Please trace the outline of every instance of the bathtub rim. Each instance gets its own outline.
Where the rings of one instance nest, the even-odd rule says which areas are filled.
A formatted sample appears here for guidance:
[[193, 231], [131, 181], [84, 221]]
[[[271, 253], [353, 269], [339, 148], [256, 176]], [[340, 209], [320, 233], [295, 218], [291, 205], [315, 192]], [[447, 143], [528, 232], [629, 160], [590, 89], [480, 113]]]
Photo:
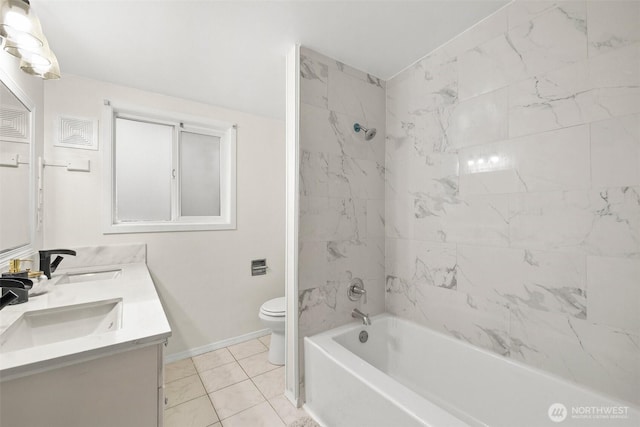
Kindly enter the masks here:
[[[605, 393], [556, 374], [524, 363], [463, 341], [442, 332], [438, 331], [409, 319], [403, 318], [387, 312], [371, 316], [371, 322], [392, 319], [412, 325], [449, 342], [459, 346], [477, 351], [484, 355], [498, 360], [503, 363], [507, 363], [517, 368], [522, 369], [551, 381], [569, 384], [581, 392], [609, 402], [613, 406], [626, 406], [640, 417], [640, 405]], [[335, 346], [354, 356], [379, 373], [386, 377], [385, 373], [350, 351], [333, 338], [339, 335], [354, 330], [367, 327], [356, 321], [352, 321], [347, 324], [304, 338], [305, 342], [309, 341], [319, 347], [329, 357], [338, 364], [337, 359], [329, 354], [325, 347], [317, 345], [316, 341], [328, 343], [331, 347]], [[396, 381], [412, 393], [424, 400], [428, 399]], [[483, 424], [481, 421], [469, 416], [473, 421]], [[364, 378], [360, 378], [370, 386], [370, 382]], [[434, 404], [439, 409], [446, 410]]]
[[[464, 421], [405, 386], [367, 362], [360, 358], [349, 350], [333, 340], [331, 335], [327, 335], [324, 339], [328, 339], [329, 349], [314, 341], [309, 337], [304, 337], [305, 347], [305, 359], [307, 359], [307, 344], [313, 347], [325, 357], [346, 370], [364, 384], [386, 398], [395, 406], [406, 412], [409, 416], [425, 427], [435, 427], [443, 425], [452, 426], [467, 425]], [[361, 360], [356, 366], [345, 367], [339, 360], [340, 356], [350, 357]], [[306, 398], [304, 406], [322, 426], [328, 425], [309, 404]], [[392, 395], [385, 391], [391, 388], [398, 390], [398, 394]], [[433, 419], [435, 415], [433, 411], [440, 416], [431, 424], [425, 421]], [[307, 377], [305, 373], [305, 389], [308, 390]], [[335, 351], [334, 355], [329, 351]]]

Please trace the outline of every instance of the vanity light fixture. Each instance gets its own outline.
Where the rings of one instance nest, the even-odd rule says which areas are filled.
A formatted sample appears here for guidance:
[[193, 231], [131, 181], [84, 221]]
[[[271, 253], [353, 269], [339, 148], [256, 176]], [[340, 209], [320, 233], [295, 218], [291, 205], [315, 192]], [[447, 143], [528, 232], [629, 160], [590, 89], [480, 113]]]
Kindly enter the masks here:
[[3, 49], [8, 53], [20, 59], [20, 68], [27, 73], [45, 79], [60, 79], [60, 72], [57, 58], [50, 48], [47, 40], [43, 33], [39, 19], [31, 9], [29, 0], [0, 0], [0, 36], [3, 42]]

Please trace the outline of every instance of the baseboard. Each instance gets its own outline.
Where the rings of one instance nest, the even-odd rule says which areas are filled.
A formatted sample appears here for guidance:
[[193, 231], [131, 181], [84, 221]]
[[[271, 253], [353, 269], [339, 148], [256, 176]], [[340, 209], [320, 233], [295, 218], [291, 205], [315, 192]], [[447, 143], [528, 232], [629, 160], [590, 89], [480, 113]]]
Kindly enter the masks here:
[[289, 390], [285, 390], [284, 395], [296, 408], [300, 408], [302, 405], [302, 403], [300, 399], [295, 397], [293, 393]]
[[246, 341], [267, 335], [271, 332], [269, 328], [260, 330], [216, 342], [203, 346], [181, 352], [168, 355], [165, 355], [165, 364], [173, 362], [216, 350]]

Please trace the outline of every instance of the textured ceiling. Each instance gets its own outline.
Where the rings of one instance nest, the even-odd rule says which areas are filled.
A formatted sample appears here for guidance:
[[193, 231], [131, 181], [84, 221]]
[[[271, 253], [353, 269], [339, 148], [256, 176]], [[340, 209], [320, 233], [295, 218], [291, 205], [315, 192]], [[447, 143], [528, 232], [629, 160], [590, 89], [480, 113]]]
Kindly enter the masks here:
[[58, 57], [63, 73], [70, 73], [265, 116], [283, 118], [285, 101], [285, 55], [294, 43], [299, 43], [383, 79], [388, 78], [501, 7], [506, 1], [254, 1], [126, 0], [32, 0], [32, 4], [42, 23], [45, 33]]

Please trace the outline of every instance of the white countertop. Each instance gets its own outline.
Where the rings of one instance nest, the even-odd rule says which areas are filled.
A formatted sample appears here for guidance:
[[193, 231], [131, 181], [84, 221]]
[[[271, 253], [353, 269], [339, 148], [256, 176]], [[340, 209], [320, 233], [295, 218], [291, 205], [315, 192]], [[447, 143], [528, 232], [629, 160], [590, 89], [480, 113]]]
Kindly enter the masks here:
[[[70, 269], [57, 272], [52, 278], [48, 293], [30, 297], [27, 303], [9, 306], [0, 311], [0, 335], [26, 312], [122, 298], [122, 327], [115, 331], [98, 334], [7, 352], [0, 352], [0, 382], [26, 375], [68, 365], [145, 345], [162, 342], [171, 335], [170, 327], [147, 267], [144, 263], [128, 264]], [[114, 279], [55, 285], [56, 279], [65, 273], [80, 273], [85, 271], [108, 270], [121, 268], [122, 274]]]

